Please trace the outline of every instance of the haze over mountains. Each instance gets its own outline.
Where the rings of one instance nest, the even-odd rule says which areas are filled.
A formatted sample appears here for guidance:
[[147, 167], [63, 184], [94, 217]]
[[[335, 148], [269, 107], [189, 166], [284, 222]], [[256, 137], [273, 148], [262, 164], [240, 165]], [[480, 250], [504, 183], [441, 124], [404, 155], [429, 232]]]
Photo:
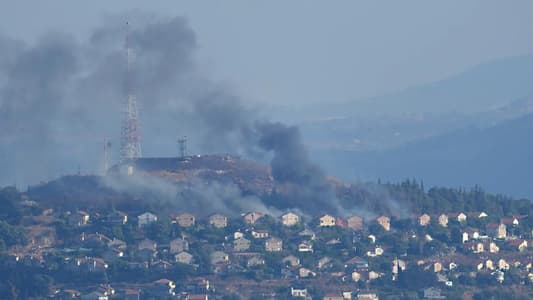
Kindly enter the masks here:
[[530, 137], [533, 125], [533, 55], [503, 59], [477, 66], [460, 74], [440, 81], [406, 89], [397, 93], [362, 101], [344, 103], [328, 107], [310, 107], [304, 120], [299, 120], [306, 138], [313, 150], [314, 157], [330, 172], [338, 175], [347, 180], [382, 178], [388, 180], [397, 180], [412, 177], [424, 179], [431, 184], [459, 186], [470, 186], [478, 184], [491, 191], [532, 198], [533, 194], [528, 175], [533, 164], [533, 143]]

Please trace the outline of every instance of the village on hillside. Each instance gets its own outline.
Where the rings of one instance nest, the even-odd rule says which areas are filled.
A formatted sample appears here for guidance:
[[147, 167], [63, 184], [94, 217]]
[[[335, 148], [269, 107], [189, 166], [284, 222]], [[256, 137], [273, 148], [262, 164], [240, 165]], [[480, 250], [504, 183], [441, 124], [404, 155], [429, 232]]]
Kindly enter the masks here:
[[21, 216], [20, 223], [26, 235], [26, 242], [6, 247], [3, 268], [24, 268], [53, 278], [52, 288], [48, 290], [48, 299], [322, 299], [478, 299], [483, 289], [512, 288], [516, 295], [527, 292], [533, 283], [532, 228], [527, 215], [492, 216], [484, 211], [444, 211], [438, 214], [420, 214], [404, 217], [381, 215], [369, 217], [355, 214], [344, 218], [327, 214], [312, 217], [291, 210], [276, 217], [257, 211], [234, 216], [217, 213], [201, 218], [187, 212], [169, 211], [164, 213], [151, 211], [92, 211], [86, 210], [60, 211], [45, 207], [23, 196], [20, 204], [23, 210], [32, 212]]

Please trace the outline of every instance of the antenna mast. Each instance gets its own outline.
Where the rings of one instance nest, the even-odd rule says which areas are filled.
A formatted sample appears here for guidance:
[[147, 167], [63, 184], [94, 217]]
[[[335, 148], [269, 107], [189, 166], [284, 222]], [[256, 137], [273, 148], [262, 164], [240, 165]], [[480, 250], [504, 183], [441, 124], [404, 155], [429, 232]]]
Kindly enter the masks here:
[[187, 147], [187, 136], [184, 136], [180, 138], [179, 137], [178, 141], [180, 156], [181, 159], [184, 159], [186, 155]]
[[132, 160], [142, 157], [140, 138], [140, 130], [137, 106], [136, 97], [133, 87], [133, 79], [131, 75], [132, 55], [132, 50], [130, 46], [130, 39], [129, 24], [127, 21], [126, 24], [127, 28], [126, 41], [127, 68], [125, 77], [126, 91], [126, 100], [123, 106], [123, 112], [121, 128], [121, 139], [120, 158], [121, 162]]

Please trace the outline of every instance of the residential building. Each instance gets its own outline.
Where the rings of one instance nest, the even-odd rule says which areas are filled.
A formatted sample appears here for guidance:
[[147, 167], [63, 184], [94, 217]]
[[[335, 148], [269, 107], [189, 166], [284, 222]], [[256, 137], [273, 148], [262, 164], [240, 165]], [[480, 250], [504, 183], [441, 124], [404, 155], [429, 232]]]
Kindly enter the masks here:
[[176, 221], [180, 227], [190, 227], [194, 226], [196, 221], [195, 216], [189, 213], [181, 213], [176, 216]]
[[216, 251], [212, 253], [211, 254], [210, 256], [211, 264], [215, 265], [216, 264], [229, 262], [229, 255], [226, 253], [222, 251]]
[[297, 298], [307, 298], [307, 289], [304, 287], [292, 287], [291, 285], [291, 296]]
[[343, 295], [341, 294], [343, 293], [329, 293], [331, 294], [327, 294], [321, 299], [326, 300], [345, 300]]
[[250, 224], [254, 224], [264, 216], [264, 214], [259, 212], [251, 212], [244, 215], [244, 219], [245, 223]]
[[309, 241], [302, 241], [298, 246], [298, 251], [301, 252], [308, 252], [312, 253], [313, 251], [313, 246], [311, 242]]
[[157, 247], [157, 243], [156, 242], [149, 239], [145, 239], [140, 242], [139, 242], [138, 246], [138, 250], [148, 249], [149, 250], [156, 251]]
[[113, 225], [123, 225], [127, 223], [128, 221], [128, 216], [126, 213], [119, 211], [114, 211], [106, 216], [106, 222]]
[[466, 222], [467, 219], [467, 215], [461, 212], [459, 213], [449, 213], [448, 215], [449, 219], [452, 219], [459, 222]]
[[175, 261], [179, 263], [186, 264], [192, 264], [193, 260], [193, 255], [187, 252], [183, 251], [175, 255]]
[[376, 220], [378, 224], [382, 226], [382, 228], [386, 231], [390, 231], [390, 218], [386, 216], [381, 216], [376, 219]]
[[425, 226], [429, 225], [431, 219], [430, 215], [426, 214], [421, 214], [423, 215], [418, 216], [418, 222], [420, 226]]
[[439, 225], [441, 225], [443, 227], [447, 227], [448, 223], [448, 216], [446, 214], [443, 214], [439, 215], [438, 219]]
[[319, 226], [322, 227], [332, 227], [336, 225], [336, 218], [330, 215], [327, 214], [320, 217], [319, 222]]
[[253, 237], [257, 239], [261, 239], [268, 238], [269, 236], [269, 232], [266, 230], [253, 230], [251, 234], [252, 234]]
[[141, 227], [157, 221], [158, 219], [157, 215], [153, 214], [149, 212], [145, 212], [137, 217], [138, 221], [138, 226]]
[[316, 273], [307, 268], [301, 267], [300, 269], [299, 267], [298, 273], [300, 278], [305, 278], [312, 277], [316, 276]]
[[228, 218], [225, 216], [221, 214], [214, 214], [210, 216], [209, 217], [209, 224], [214, 227], [217, 228], [223, 228], [227, 227], [228, 223]]
[[300, 217], [296, 214], [292, 212], [287, 212], [289, 213], [286, 213], [281, 216], [282, 224], [285, 226], [293, 226], [299, 223], [300, 221]]
[[357, 296], [357, 300], [379, 300], [378, 295], [376, 293], [370, 292], [359, 292]]
[[253, 267], [255, 266], [264, 265], [265, 264], [265, 260], [259, 255], [253, 255], [248, 259], [246, 264], [248, 268], [249, 267]]
[[251, 242], [247, 239], [242, 237], [237, 239], [233, 241], [233, 247], [234, 251], [238, 251], [238, 252], [242, 251], [246, 251], [250, 248]]
[[283, 263], [290, 266], [295, 267], [300, 265], [300, 259], [293, 255], [288, 255], [290, 256], [287, 256], [282, 259], [282, 263]]
[[69, 224], [77, 226], [83, 226], [88, 224], [90, 220], [90, 215], [86, 211], [80, 210], [75, 213], [73, 213], [69, 215], [68, 220]]
[[277, 252], [282, 251], [283, 242], [282, 240], [278, 238], [273, 237], [268, 239], [265, 242], [265, 250], [268, 252]]
[[188, 251], [189, 249], [189, 245], [188, 241], [182, 238], [178, 238], [173, 240], [170, 242], [170, 252], [171, 254], [175, 254], [184, 251]]

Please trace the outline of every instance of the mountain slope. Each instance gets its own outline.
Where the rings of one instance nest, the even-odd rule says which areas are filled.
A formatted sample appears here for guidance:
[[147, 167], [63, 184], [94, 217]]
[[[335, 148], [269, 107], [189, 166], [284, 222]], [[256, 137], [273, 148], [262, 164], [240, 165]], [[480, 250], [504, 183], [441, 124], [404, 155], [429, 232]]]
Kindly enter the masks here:
[[364, 178], [380, 178], [388, 180], [396, 180], [411, 177], [419, 178], [431, 184], [459, 186], [471, 186], [478, 184], [490, 191], [509, 194], [515, 196], [533, 198], [532, 172], [533, 168], [533, 113], [520, 118], [504, 122], [496, 126], [485, 129], [470, 128], [412, 143], [399, 148], [382, 152], [338, 152], [333, 155], [325, 155], [316, 153], [326, 168], [331, 172], [341, 173], [345, 179]]

